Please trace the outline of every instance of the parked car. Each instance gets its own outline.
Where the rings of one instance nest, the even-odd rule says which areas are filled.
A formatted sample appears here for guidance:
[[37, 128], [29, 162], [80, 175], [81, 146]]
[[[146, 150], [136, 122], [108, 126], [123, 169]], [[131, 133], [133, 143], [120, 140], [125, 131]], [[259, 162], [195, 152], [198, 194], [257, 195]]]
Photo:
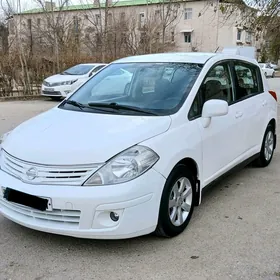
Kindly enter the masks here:
[[44, 80], [42, 86], [41, 91], [41, 95], [50, 97], [55, 100], [61, 99], [62, 97], [66, 97], [69, 93], [73, 92], [78, 87], [105, 66], [107, 64], [95, 63], [89, 63], [85, 64], [79, 64], [72, 67], [60, 73], [49, 77]]
[[272, 79], [275, 75], [275, 70], [269, 65], [271, 64], [265, 63], [259, 63], [260, 66], [266, 77], [272, 77]]
[[1, 144], [0, 169], [0, 212], [7, 218], [26, 227], [46, 232], [84, 238], [107, 239], [129, 238], [154, 232], [161, 236], [172, 237], [182, 233], [189, 223], [195, 206], [199, 206], [205, 189], [231, 171], [252, 162], [255, 166], [264, 167], [270, 164], [276, 145], [277, 97], [275, 92], [270, 91], [265, 77], [256, 61], [243, 56], [212, 53], [168, 53], [129, 57], [117, 60], [100, 71], [54, 108], [25, 122], [3, 136]]
[[279, 69], [279, 65], [278, 65], [274, 63], [269, 63], [270, 67], [274, 69], [274, 70], [278, 70]]

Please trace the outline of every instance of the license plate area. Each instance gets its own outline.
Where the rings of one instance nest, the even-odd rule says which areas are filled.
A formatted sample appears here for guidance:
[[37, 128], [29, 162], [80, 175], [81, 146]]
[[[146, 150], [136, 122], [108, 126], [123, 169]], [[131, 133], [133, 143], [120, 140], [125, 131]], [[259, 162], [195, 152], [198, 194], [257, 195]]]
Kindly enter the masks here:
[[18, 191], [9, 188], [5, 188], [4, 191], [3, 196], [7, 201], [19, 204], [25, 206], [30, 207], [37, 210], [44, 211], [50, 211], [52, 210], [52, 206], [51, 199], [49, 198], [44, 198], [35, 196]]
[[44, 88], [44, 91], [50, 92], [54, 92], [55, 91], [54, 88]]

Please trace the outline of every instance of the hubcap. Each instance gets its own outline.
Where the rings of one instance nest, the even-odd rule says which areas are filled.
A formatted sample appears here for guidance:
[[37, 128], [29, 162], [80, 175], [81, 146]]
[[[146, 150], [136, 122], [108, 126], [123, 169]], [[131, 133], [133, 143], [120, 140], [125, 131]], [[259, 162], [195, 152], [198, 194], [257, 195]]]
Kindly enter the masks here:
[[269, 131], [266, 136], [265, 141], [264, 150], [264, 154], [266, 161], [269, 161], [271, 158], [273, 153], [274, 143], [274, 136], [272, 132], [270, 131]]
[[191, 208], [193, 196], [192, 193], [192, 187], [190, 182], [188, 178], [184, 177], [183, 177], [178, 180], [177, 180], [172, 189], [170, 194], [169, 201], [169, 214], [170, 220], [174, 226], [181, 226], [186, 220], [189, 214]]

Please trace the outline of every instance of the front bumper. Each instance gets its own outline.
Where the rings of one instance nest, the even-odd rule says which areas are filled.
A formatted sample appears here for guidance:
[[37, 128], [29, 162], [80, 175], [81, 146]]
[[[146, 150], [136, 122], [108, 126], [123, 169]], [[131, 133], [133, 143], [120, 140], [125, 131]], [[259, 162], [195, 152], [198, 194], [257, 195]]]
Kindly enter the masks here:
[[[165, 181], [163, 176], [153, 169], [150, 170], [138, 178], [127, 183], [109, 186], [91, 187], [58, 186], [48, 185], [33, 185], [25, 183], [0, 170], [0, 204], [0, 213], [7, 218], [17, 223], [32, 229], [57, 234], [83, 238], [106, 239], [116, 239], [129, 238], [146, 234], [153, 232], [157, 226], [159, 209], [161, 196]], [[28, 207], [6, 201], [3, 197], [3, 191], [6, 187], [37, 196], [47, 198], [51, 198], [53, 211], [41, 211]], [[110, 217], [110, 212], [116, 212], [119, 216], [119, 220], [115, 223]]]
[[41, 95], [51, 97], [65, 97], [74, 90], [72, 85], [67, 85], [51, 87], [47, 87], [43, 85], [41, 88]]

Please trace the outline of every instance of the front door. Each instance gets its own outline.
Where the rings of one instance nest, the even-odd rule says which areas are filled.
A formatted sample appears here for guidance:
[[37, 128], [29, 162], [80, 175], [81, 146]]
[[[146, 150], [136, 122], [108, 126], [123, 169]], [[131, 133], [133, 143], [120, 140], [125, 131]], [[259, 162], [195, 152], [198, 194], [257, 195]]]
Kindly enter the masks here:
[[[226, 61], [213, 66], [206, 76], [194, 101], [189, 114], [189, 118], [197, 123], [201, 132], [203, 165], [202, 186], [204, 186], [214, 180], [233, 166], [235, 161], [242, 152], [242, 142], [240, 132], [238, 127], [242, 121], [242, 116], [240, 116], [239, 108], [238, 104], [234, 104], [234, 94], [230, 66]], [[209, 127], [204, 128], [202, 124], [201, 116], [203, 104], [210, 99], [221, 99], [227, 101], [229, 105], [229, 110], [228, 115], [212, 118]]]

